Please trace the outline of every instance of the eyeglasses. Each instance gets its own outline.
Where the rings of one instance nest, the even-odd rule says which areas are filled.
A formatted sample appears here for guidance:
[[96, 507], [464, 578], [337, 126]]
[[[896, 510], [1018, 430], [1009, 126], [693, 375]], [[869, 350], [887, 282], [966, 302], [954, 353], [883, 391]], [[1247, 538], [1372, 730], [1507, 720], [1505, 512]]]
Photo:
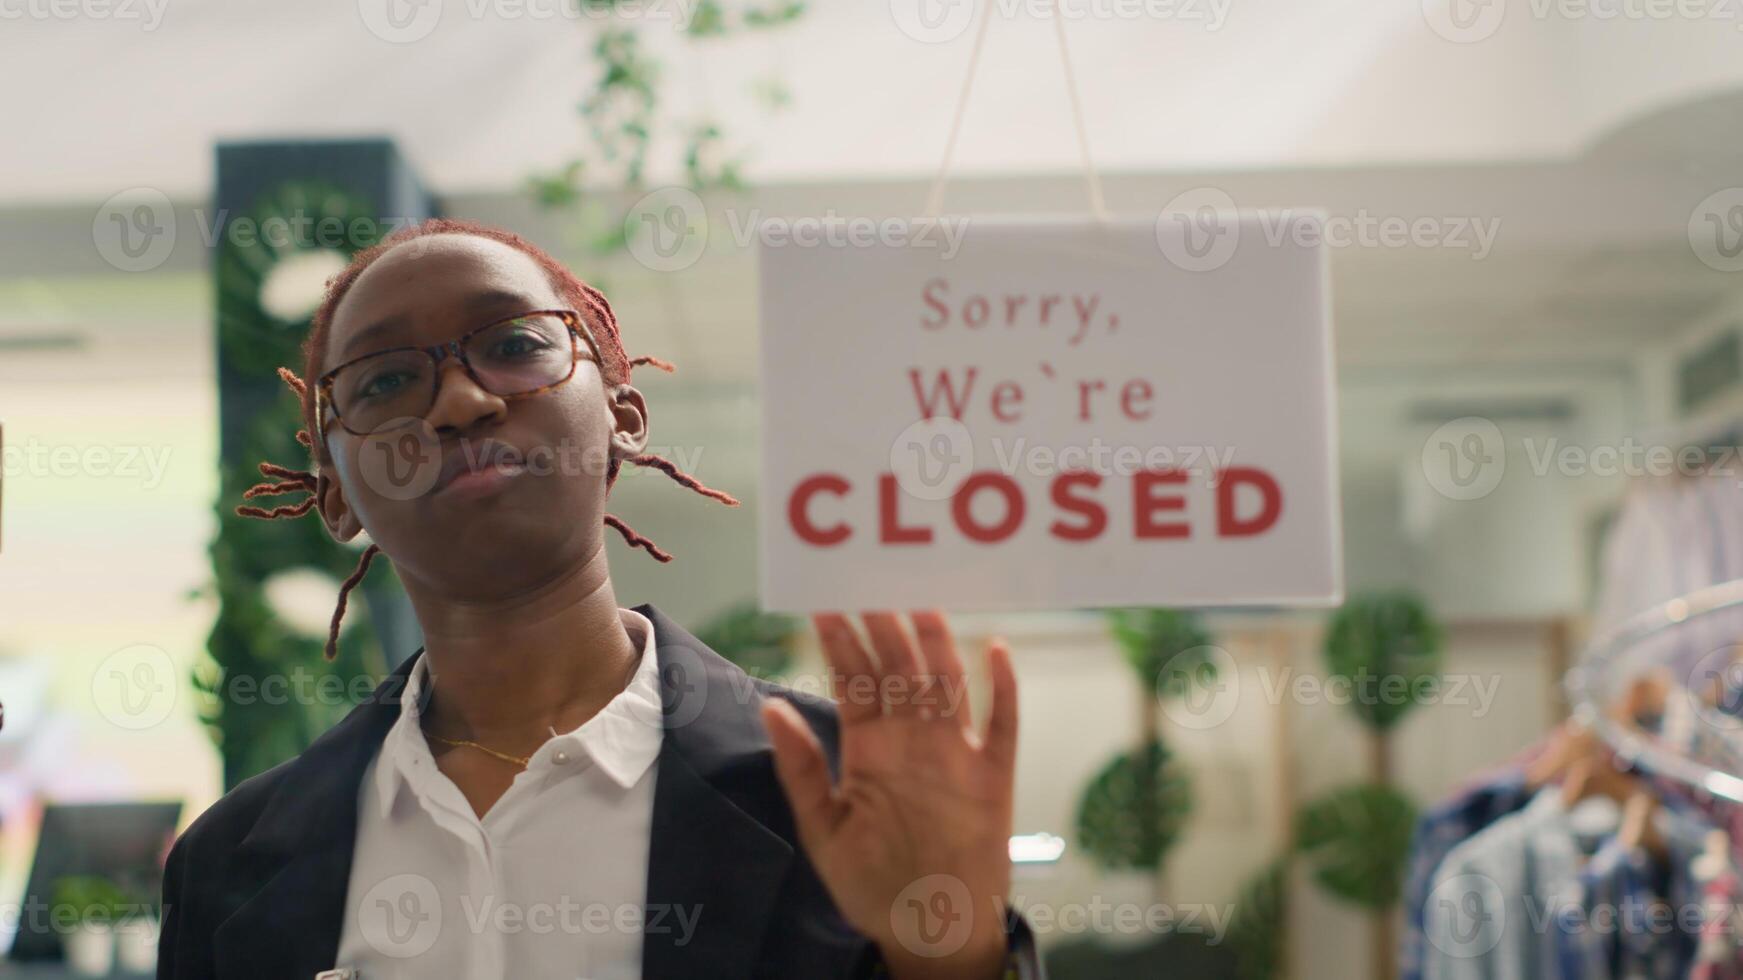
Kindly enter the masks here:
[[326, 435], [325, 407], [331, 406], [334, 419], [346, 430], [361, 437], [403, 426], [425, 417], [435, 403], [441, 382], [441, 362], [451, 356], [457, 359], [470, 378], [484, 390], [505, 399], [530, 397], [561, 385], [573, 376], [583, 339], [595, 363], [602, 363], [597, 344], [581, 315], [574, 310], [545, 310], [519, 314], [481, 326], [454, 340], [425, 347], [406, 346], [377, 351], [346, 362], [322, 375], [317, 382], [317, 422], [321, 439]]

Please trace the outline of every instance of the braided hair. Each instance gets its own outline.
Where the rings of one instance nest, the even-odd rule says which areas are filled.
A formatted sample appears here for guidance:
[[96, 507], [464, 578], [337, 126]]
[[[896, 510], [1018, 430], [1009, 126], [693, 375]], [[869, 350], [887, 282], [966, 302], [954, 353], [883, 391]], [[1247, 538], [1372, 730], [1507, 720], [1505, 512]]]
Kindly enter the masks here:
[[[347, 267], [327, 281], [324, 297], [314, 315], [304, 347], [305, 366], [302, 377], [281, 366], [277, 374], [300, 400], [305, 427], [297, 432], [296, 440], [310, 451], [310, 469], [299, 470], [268, 462], [259, 463], [259, 472], [268, 479], [245, 490], [244, 501], [304, 492], [308, 496], [293, 503], [267, 507], [248, 503], [235, 508], [240, 516], [269, 520], [304, 516], [316, 507], [317, 472], [333, 463], [325, 445], [310, 437], [317, 430], [318, 405], [311, 382], [323, 373], [325, 352], [335, 311], [358, 277], [388, 250], [403, 243], [438, 234], [464, 234], [493, 240], [522, 252], [540, 266], [564, 303], [582, 313], [599, 347], [601, 375], [609, 386], [628, 382], [632, 368], [645, 365], [671, 373], [673, 364], [652, 356], [627, 357], [618, 324], [606, 297], [535, 245], [513, 233], [464, 220], [435, 218], [398, 230], [375, 245], [357, 253]], [[351, 592], [360, 584], [381, 548], [372, 543], [362, 554], [354, 571], [341, 584], [323, 655], [329, 662], [336, 658], [339, 632]], [[629, 462], [660, 470], [682, 486], [732, 507], [740, 502], [727, 493], [706, 486], [662, 456], [646, 453], [627, 458]], [[641, 548], [663, 564], [673, 557], [613, 514], [606, 513], [603, 523], [617, 530], [632, 547]], [[606, 476], [607, 495], [619, 474], [622, 458], [610, 458]]]

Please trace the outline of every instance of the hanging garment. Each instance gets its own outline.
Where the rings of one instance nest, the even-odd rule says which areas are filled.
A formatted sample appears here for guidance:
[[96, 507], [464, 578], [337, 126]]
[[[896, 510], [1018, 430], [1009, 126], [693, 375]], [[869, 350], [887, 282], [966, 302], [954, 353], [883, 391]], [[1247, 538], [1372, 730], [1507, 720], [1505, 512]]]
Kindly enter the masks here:
[[1503, 818], [1453, 849], [1436, 872], [1425, 912], [1424, 980], [1538, 980], [1559, 975], [1559, 950], [1546, 921], [1577, 894], [1577, 878], [1583, 853], [1557, 786], [1540, 790], [1524, 809]]
[[1721, 829], [1709, 834], [1707, 848], [1692, 865], [1694, 877], [1701, 883], [1701, 920], [1699, 941], [1690, 980], [1743, 980], [1743, 881], [1732, 851], [1736, 838]]
[[1517, 762], [1495, 773], [1491, 778], [1469, 786], [1419, 817], [1414, 831], [1403, 892], [1406, 926], [1400, 950], [1399, 980], [1422, 980], [1427, 944], [1425, 933], [1426, 907], [1438, 867], [1455, 848], [1500, 819], [1524, 808], [1531, 800], [1535, 792], [1527, 786], [1524, 765]]
[[1616, 837], [1608, 838], [1578, 874], [1573, 904], [1557, 912], [1556, 931], [1560, 980], [1681, 980], [1689, 975], [1695, 961], [1697, 936], [1685, 916], [1700, 905], [1702, 887], [1692, 871], [1711, 827], [1692, 815], [1661, 808], [1655, 821], [1667, 852], [1661, 861], [1638, 846], [1628, 846]]

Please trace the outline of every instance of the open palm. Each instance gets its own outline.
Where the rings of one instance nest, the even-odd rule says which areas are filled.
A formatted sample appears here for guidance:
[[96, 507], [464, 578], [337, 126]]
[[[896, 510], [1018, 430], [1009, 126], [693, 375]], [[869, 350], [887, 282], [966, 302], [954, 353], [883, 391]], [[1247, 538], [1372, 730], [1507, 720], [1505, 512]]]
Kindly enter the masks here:
[[1017, 722], [1015, 677], [1005, 643], [994, 639], [987, 651], [993, 696], [985, 736], [977, 733], [970, 713], [964, 668], [942, 613], [912, 612], [912, 637], [894, 613], [863, 613], [870, 653], [845, 615], [815, 615], [841, 720], [839, 781], [832, 781], [823, 749], [797, 711], [781, 699], [770, 699], [763, 712], [775, 750], [777, 771], [795, 815], [801, 843], [838, 906], [854, 927], [876, 941], [893, 977], [992, 978], [999, 976], [1006, 943], [1004, 909], [1011, 878], [1009, 851]]

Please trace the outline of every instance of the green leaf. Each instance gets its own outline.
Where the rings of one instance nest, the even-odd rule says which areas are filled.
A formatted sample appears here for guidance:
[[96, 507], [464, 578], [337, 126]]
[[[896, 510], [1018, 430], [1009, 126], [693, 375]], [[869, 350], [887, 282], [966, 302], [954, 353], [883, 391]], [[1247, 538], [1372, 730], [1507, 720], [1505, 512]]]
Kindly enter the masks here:
[[1235, 980], [1266, 980], [1280, 975], [1284, 960], [1285, 927], [1287, 922], [1289, 859], [1281, 858], [1273, 861], [1244, 885], [1238, 895], [1226, 938], [1236, 957]]
[[[330, 247], [346, 258], [379, 241], [388, 225], [367, 202], [318, 181], [291, 181], [268, 190], [247, 212], [260, 228], [273, 220], [290, 235], [239, 240], [229, 234], [219, 240], [216, 255], [221, 369], [227, 394], [224, 456], [216, 507], [218, 531], [210, 550], [218, 612], [207, 640], [208, 660], [194, 666], [187, 680], [198, 697], [200, 716], [221, 755], [227, 788], [297, 754], [352, 707], [352, 677], [377, 675], [384, 668], [379, 644], [368, 629], [348, 637], [335, 664], [323, 660], [321, 641], [293, 634], [272, 612], [263, 592], [264, 582], [281, 571], [308, 566], [342, 579], [358, 561], [355, 552], [334, 543], [316, 518], [263, 522], [234, 514], [244, 489], [261, 478], [254, 468], [263, 460], [299, 468], [308, 464], [308, 451], [294, 440], [303, 423], [300, 402], [275, 375], [280, 365], [300, 369], [308, 322], [283, 323], [260, 308], [260, 289], [274, 265], [298, 249]], [[381, 562], [371, 576], [392, 575]], [[267, 502], [293, 503], [293, 496]]]
[[1425, 697], [1439, 675], [1442, 632], [1420, 600], [1406, 593], [1378, 593], [1352, 598], [1333, 616], [1326, 635], [1324, 651], [1329, 675], [1351, 685], [1350, 706], [1369, 727], [1382, 732], [1391, 729]]
[[744, 23], [749, 27], [763, 29], [792, 23], [801, 17], [805, 11], [805, 4], [799, 0], [789, 0], [789, 2], [777, 2], [765, 7], [751, 7], [744, 12]]
[[688, 35], [695, 38], [717, 36], [722, 36], [729, 33], [724, 9], [718, 0], [698, 0], [686, 29]]
[[1160, 608], [1110, 609], [1106, 614], [1115, 638], [1140, 681], [1153, 696], [1179, 697], [1196, 686], [1207, 685], [1216, 678], [1217, 666], [1212, 638], [1192, 613]]
[[791, 666], [791, 642], [798, 629], [797, 619], [783, 614], [763, 612], [753, 600], [734, 605], [707, 623], [695, 632], [696, 637], [722, 656], [755, 677], [770, 678], [784, 673]]
[[1409, 799], [1390, 787], [1366, 784], [1340, 788], [1300, 810], [1296, 823], [1296, 848], [1313, 869], [1315, 879], [1331, 894], [1349, 903], [1381, 910], [1398, 903], [1417, 814]]
[[[78, 921], [113, 922], [128, 912], [133, 902], [125, 891], [105, 877], [89, 875], [59, 877], [53, 883], [51, 904], [58, 909], [69, 909]], [[53, 916], [58, 922], [63, 913]]]
[[1159, 871], [1165, 863], [1167, 852], [1177, 843], [1193, 807], [1189, 774], [1161, 741], [1153, 741], [1134, 752], [1118, 755], [1094, 777], [1081, 798], [1077, 815], [1077, 835], [1080, 846], [1101, 866], [1106, 869]]

